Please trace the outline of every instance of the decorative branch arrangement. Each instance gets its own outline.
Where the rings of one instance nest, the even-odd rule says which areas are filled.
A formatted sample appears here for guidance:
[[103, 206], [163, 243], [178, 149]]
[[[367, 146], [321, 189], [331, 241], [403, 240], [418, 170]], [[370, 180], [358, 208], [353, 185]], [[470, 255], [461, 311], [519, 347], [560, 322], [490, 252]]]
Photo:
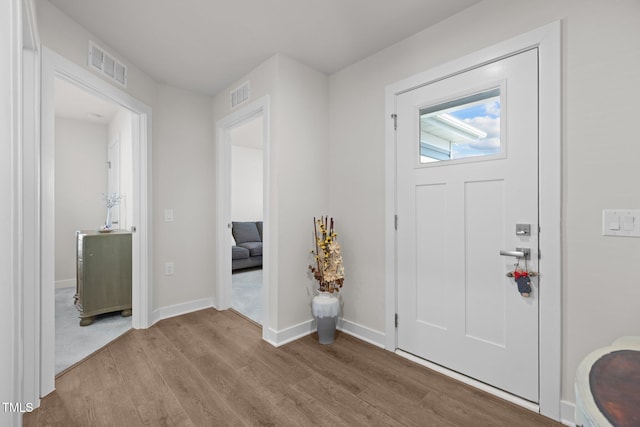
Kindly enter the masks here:
[[119, 204], [122, 197], [123, 196], [116, 193], [107, 194], [103, 193], [102, 194], [102, 198], [104, 201], [107, 208], [109, 209]]
[[122, 197], [123, 196], [116, 193], [107, 194], [102, 193], [102, 199], [104, 200], [107, 211], [106, 219], [104, 225], [100, 228], [101, 232], [108, 232], [112, 230], [111, 213], [111, 209], [119, 204]]
[[315, 259], [315, 266], [310, 264], [309, 269], [312, 273], [314, 277], [319, 283], [319, 291], [324, 292], [336, 293], [343, 286], [344, 278], [344, 271], [340, 244], [336, 241], [337, 235], [334, 229], [334, 219], [324, 216], [319, 219], [314, 218], [314, 226], [315, 250], [311, 251]]

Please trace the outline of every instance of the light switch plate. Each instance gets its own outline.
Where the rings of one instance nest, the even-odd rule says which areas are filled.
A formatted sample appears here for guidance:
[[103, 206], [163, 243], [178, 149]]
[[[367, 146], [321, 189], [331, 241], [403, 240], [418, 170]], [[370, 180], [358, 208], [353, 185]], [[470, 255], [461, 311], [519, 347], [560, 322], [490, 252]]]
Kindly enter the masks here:
[[171, 261], [165, 263], [165, 267], [164, 272], [165, 275], [174, 275], [175, 273], [174, 263]]
[[165, 222], [173, 222], [174, 220], [174, 213], [173, 209], [165, 209], [164, 212], [164, 218]]
[[602, 224], [603, 229], [602, 231], [603, 235], [608, 236], [640, 237], [640, 210], [614, 209], [603, 209]]

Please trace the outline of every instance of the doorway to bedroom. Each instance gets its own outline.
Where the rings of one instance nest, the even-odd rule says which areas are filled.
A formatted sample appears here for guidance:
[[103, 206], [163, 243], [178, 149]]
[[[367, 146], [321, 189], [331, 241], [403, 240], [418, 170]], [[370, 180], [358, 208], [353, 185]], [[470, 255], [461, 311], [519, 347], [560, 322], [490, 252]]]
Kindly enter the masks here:
[[[96, 351], [131, 328], [131, 233], [127, 231], [131, 225], [133, 216], [133, 112], [111, 101], [105, 100], [73, 83], [56, 77], [54, 85], [55, 131], [54, 143], [55, 253], [55, 374], [57, 375]], [[107, 197], [113, 202], [109, 217], [111, 227], [105, 231]], [[94, 261], [93, 253], [101, 255], [101, 261]], [[86, 251], [84, 262], [81, 247]], [[109, 275], [105, 270], [117, 272]]]
[[230, 129], [229, 134], [231, 160], [230, 165], [230, 210], [232, 241], [232, 251], [231, 308], [262, 326], [263, 312], [263, 271], [262, 266], [263, 254], [263, 186], [263, 168], [264, 158], [263, 135], [263, 117], [261, 113], [245, 120]]

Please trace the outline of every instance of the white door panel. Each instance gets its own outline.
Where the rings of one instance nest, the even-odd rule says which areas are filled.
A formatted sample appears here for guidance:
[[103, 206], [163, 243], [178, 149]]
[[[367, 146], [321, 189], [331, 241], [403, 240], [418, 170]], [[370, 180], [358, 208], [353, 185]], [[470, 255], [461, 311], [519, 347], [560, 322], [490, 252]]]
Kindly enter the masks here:
[[[538, 402], [538, 281], [532, 280], [533, 293], [527, 298], [519, 294], [514, 280], [504, 275], [514, 269], [515, 258], [499, 256], [500, 249], [531, 248], [532, 257], [527, 262], [529, 270], [537, 271], [538, 237], [538, 140], [537, 53], [535, 49], [448, 78], [399, 95], [395, 99], [398, 121], [397, 137], [398, 285], [398, 348], [534, 402]], [[461, 97], [472, 106], [480, 105], [487, 110], [487, 117], [455, 118], [436, 109], [442, 106], [452, 111]], [[491, 119], [489, 109], [474, 98], [474, 94], [490, 90], [499, 91], [499, 119]], [[515, 227], [522, 223], [531, 225], [532, 236], [516, 236]], [[454, 160], [432, 161], [430, 155], [450, 157]], [[499, 142], [490, 135], [500, 130]]]

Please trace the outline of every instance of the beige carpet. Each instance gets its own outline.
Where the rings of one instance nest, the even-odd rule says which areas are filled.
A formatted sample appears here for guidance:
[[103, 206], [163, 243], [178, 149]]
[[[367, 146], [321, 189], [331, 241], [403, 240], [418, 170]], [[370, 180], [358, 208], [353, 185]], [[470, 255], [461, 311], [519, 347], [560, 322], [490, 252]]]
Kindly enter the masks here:
[[88, 356], [131, 328], [131, 317], [122, 317], [119, 312], [112, 313], [96, 316], [94, 323], [84, 327], [79, 326], [79, 314], [74, 305], [73, 297], [75, 293], [75, 288], [56, 289], [55, 302], [55, 370], [57, 374]]
[[232, 308], [247, 317], [259, 324], [263, 323], [262, 319], [263, 307], [262, 282], [262, 268], [250, 269], [238, 270], [232, 274]]

